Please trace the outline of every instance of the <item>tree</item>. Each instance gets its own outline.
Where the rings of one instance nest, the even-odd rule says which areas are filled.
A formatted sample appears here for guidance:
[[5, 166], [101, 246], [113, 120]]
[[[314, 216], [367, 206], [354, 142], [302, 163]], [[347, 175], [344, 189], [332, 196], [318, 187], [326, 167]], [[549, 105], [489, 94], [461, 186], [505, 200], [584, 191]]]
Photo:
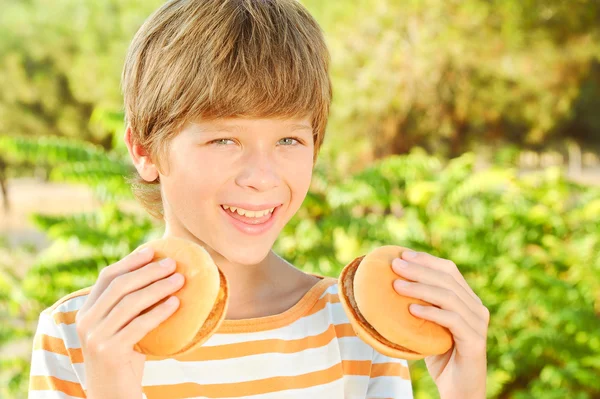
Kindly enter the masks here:
[[[317, 1], [305, 1], [315, 12], [327, 31], [334, 59], [334, 130], [368, 142], [375, 158], [406, 152], [416, 145], [454, 157], [467, 150], [473, 142], [496, 143], [502, 140], [529, 146], [539, 146], [554, 138], [576, 134], [561, 127], [572, 118], [573, 104], [581, 94], [583, 81], [599, 73], [590, 67], [600, 58], [599, 33], [600, 2], [588, 0], [574, 2], [530, 0], [489, 1], [477, 0], [440, 2], [431, 0], [383, 1], [362, 0], [332, 12], [326, 7], [317, 7]], [[579, 116], [591, 118], [596, 113], [590, 102], [588, 112], [580, 112]]]

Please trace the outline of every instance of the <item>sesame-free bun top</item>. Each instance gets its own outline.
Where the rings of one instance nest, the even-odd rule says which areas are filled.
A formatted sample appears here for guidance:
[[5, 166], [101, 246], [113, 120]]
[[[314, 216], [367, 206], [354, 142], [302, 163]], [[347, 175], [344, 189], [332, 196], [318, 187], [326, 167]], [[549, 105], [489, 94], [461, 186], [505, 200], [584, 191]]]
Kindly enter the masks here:
[[426, 301], [401, 295], [393, 287], [393, 280], [404, 279], [394, 272], [391, 266], [394, 258], [398, 258], [408, 249], [399, 246], [386, 245], [377, 248], [365, 256], [358, 257], [344, 267], [339, 278], [339, 297], [355, 332], [361, 339], [383, 354], [391, 357], [407, 359], [420, 359], [431, 355], [444, 353], [452, 347], [453, 343], [452, 335], [448, 329], [436, 323], [413, 316], [409, 311], [409, 305], [413, 303], [424, 305], [432, 305]]
[[[154, 251], [152, 263], [168, 257], [176, 261], [176, 267], [175, 272], [181, 273], [185, 279], [184, 285], [172, 295], [178, 297], [179, 305], [176, 311], [135, 345], [134, 349], [142, 353], [157, 356], [168, 356], [181, 355], [194, 349], [206, 341], [218, 329], [225, 317], [228, 303], [228, 284], [224, 274], [220, 271], [207, 251], [201, 245], [186, 239], [175, 237], [169, 237], [153, 240], [139, 246], [137, 250], [147, 247], [152, 247]], [[143, 314], [169, 299], [169, 295], [142, 312]]]

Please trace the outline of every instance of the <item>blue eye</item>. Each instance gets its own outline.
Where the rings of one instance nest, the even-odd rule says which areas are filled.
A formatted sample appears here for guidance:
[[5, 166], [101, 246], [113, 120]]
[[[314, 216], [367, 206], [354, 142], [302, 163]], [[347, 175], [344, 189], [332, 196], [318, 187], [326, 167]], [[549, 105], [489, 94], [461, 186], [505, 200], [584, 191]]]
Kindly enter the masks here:
[[[281, 140], [288, 140], [286, 139], [297, 141], [295, 142], [299, 143], [299, 140], [296, 138], [292, 137], [288, 137]], [[291, 145], [293, 145], [292, 143]]]
[[209, 143], [216, 143], [218, 146], [225, 145], [218, 142], [220, 142], [229, 140], [230, 141], [234, 141], [231, 139], [216, 139], [218, 140], [214, 140]]
[[[220, 142], [229, 141], [234, 141], [233, 139], [227, 138], [224, 138], [215, 140], [209, 142], [209, 144], [214, 143], [218, 146], [222, 146], [227, 144], [223, 144]], [[294, 137], [287, 137], [283, 139], [280, 140], [293, 140], [297, 142], [299, 145], [299, 139]], [[288, 144], [290, 145], [285, 145], [288, 146], [292, 146], [296, 144]]]

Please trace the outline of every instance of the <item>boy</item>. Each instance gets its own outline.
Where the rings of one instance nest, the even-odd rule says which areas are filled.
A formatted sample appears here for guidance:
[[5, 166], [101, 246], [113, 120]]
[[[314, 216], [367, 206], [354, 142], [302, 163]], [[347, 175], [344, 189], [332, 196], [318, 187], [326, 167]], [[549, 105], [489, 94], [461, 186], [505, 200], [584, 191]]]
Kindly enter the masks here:
[[312, 169], [324, 137], [332, 95], [329, 73], [329, 55], [318, 22], [295, 0], [171, 0], [150, 16], [135, 35], [127, 56], [122, 78], [127, 125], [124, 139], [138, 174], [132, 181], [134, 193], [150, 214], [165, 221], [165, 236], [179, 236], [203, 245], [231, 283], [227, 316], [220, 329], [193, 354], [167, 359], [140, 355], [131, 346], [175, 311], [179, 304], [164, 304], [140, 317], [130, 304], [157, 302], [181, 288], [184, 278], [174, 273], [174, 262], [151, 263], [152, 253], [134, 253], [103, 269], [95, 285], [63, 297], [41, 314], [34, 344], [29, 398], [240, 398], [413, 398], [407, 360], [385, 357], [356, 337], [337, 299], [337, 279], [302, 272], [270, 250], [280, 231], [300, 207], [310, 186]]

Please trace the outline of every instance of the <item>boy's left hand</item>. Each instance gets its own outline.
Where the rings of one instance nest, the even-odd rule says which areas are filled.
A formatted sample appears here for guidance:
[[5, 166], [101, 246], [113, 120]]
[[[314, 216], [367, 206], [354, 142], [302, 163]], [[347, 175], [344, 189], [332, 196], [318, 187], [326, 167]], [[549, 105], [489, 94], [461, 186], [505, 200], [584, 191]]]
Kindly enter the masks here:
[[402, 263], [398, 257], [392, 263], [392, 268], [395, 273], [411, 281], [407, 286], [403, 287], [394, 282], [394, 288], [399, 294], [424, 300], [436, 306], [426, 306], [414, 310], [415, 304], [410, 306], [410, 311], [414, 316], [434, 322], [449, 329], [453, 336], [454, 346], [444, 354], [429, 356], [424, 359], [428, 370], [438, 388], [441, 399], [484, 399], [486, 395], [486, 376], [487, 368], [486, 353], [487, 333], [490, 315], [488, 310], [466, 282], [454, 262], [422, 252], [416, 252], [416, 256], [410, 257], [410, 252], [404, 251], [400, 258], [408, 263], [406, 268], [399, 267]]

